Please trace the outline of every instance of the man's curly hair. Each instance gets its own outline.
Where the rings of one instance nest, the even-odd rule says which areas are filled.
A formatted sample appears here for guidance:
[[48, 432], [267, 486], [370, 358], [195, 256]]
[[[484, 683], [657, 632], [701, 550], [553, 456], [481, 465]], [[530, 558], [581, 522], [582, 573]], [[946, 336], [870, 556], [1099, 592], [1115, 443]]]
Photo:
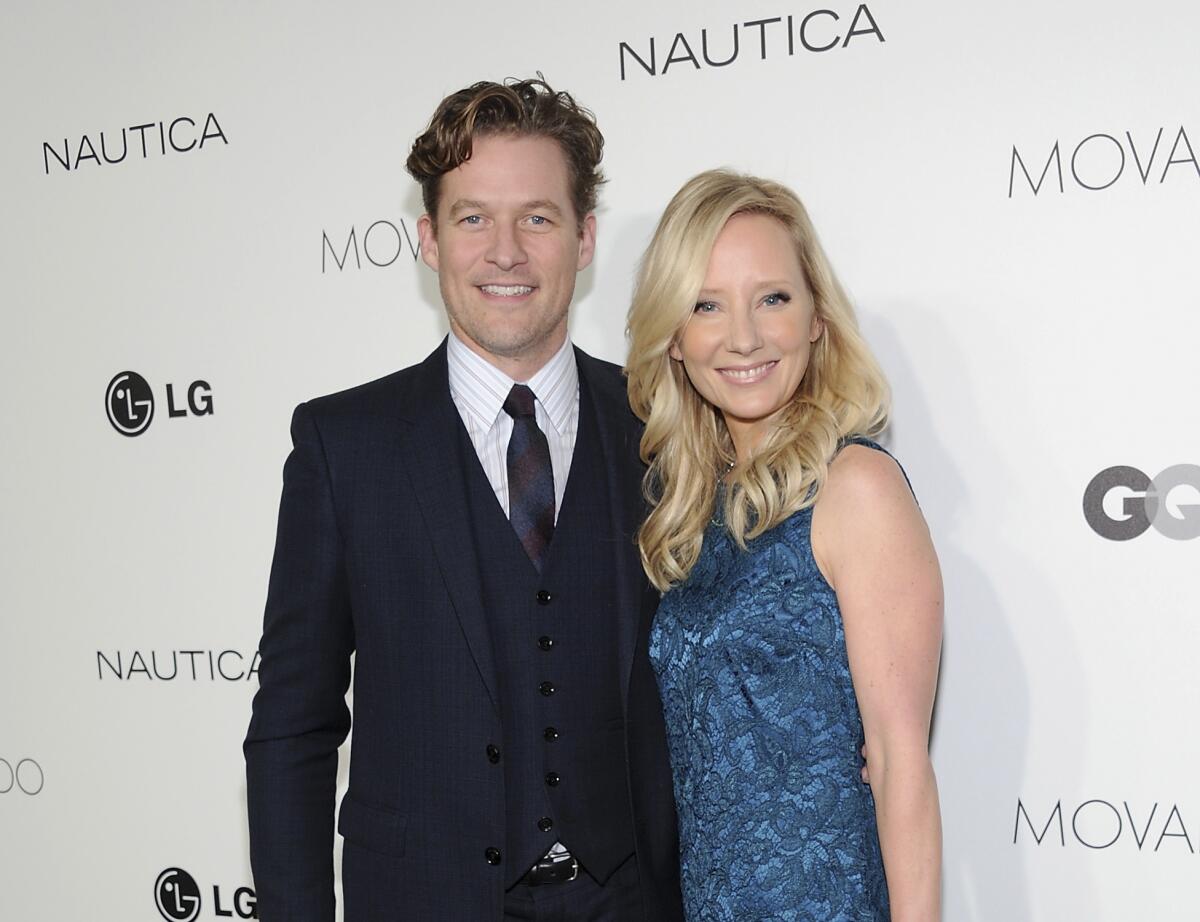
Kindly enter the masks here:
[[559, 143], [567, 162], [572, 201], [578, 223], [596, 208], [598, 186], [606, 180], [599, 168], [604, 141], [591, 112], [577, 104], [570, 94], [552, 89], [542, 78], [479, 82], [443, 98], [425, 131], [414, 142], [405, 167], [421, 186], [424, 208], [436, 224], [442, 176], [470, 159], [475, 137], [501, 135], [546, 137]]

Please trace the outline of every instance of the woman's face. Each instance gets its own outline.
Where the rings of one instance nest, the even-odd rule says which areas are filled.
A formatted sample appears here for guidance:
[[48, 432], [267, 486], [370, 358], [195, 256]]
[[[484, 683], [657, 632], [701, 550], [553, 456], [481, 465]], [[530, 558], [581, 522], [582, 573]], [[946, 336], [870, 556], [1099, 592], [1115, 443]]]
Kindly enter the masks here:
[[823, 331], [792, 237], [782, 223], [767, 215], [748, 214], [731, 217], [716, 239], [701, 292], [693, 312], [671, 348], [671, 358], [680, 361], [697, 392], [722, 412], [740, 460], [745, 460], [770, 429], [782, 409], [790, 402], [805, 374], [813, 344]]

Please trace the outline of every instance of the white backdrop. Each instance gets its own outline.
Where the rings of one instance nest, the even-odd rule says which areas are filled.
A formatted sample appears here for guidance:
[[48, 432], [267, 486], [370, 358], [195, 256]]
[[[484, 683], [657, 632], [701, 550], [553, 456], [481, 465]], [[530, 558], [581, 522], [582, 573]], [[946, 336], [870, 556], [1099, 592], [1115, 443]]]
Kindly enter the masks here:
[[[1194, 531], [1200, 483], [1193, 470], [1165, 499], [1166, 520], [1127, 541], [1102, 537], [1084, 517], [1084, 492], [1098, 472], [1122, 464], [1152, 477], [1171, 466], [1198, 463], [1196, 345], [1200, 327], [1199, 7], [1187, 2], [846, 3], [782, 0], [561, 3], [156, 3], [70, 4], [55, 0], [7, 8], [0, 40], [4, 439], [0, 701], [0, 918], [158, 921], [155, 886], [197, 887], [201, 920], [252, 915], [241, 757], [290, 411], [296, 403], [420, 360], [446, 331], [434, 277], [413, 255], [419, 194], [402, 169], [408, 147], [444, 94], [477, 79], [543, 74], [594, 110], [608, 141], [597, 260], [580, 278], [571, 330], [581, 347], [620, 362], [634, 265], [666, 200], [695, 171], [724, 164], [784, 180], [804, 197], [894, 386], [897, 410], [890, 444], [910, 473], [940, 549], [947, 590], [946, 641], [933, 745], [945, 827], [945, 900], [947, 920], [1167, 920], [1197, 915], [1200, 821], [1196, 596], [1199, 542], [1162, 533]], [[135, 437], [120, 434], [104, 412], [108, 383], [127, 370], [143, 377], [155, 403], [151, 424]], [[1136, 477], [1091, 501], [1093, 523], [1143, 512]]]

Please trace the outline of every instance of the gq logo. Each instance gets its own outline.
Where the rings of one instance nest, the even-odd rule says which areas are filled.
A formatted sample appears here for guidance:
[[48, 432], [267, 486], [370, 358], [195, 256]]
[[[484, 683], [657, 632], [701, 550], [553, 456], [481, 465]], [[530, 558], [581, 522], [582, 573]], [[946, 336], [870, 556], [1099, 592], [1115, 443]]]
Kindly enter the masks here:
[[[125, 371], [114, 376], [107, 386], [105, 398], [105, 409], [110, 424], [122, 435], [132, 437], [140, 435], [148, 429], [154, 417], [155, 405], [153, 390], [144, 377], [134, 371]], [[172, 418], [185, 417], [189, 415], [202, 416], [214, 414], [211, 387], [206, 381], [196, 379], [187, 389], [187, 407], [177, 407], [173, 384], [166, 384], [165, 389], [168, 417]]]
[[[1112, 541], [1124, 541], [1136, 538], [1152, 527], [1166, 537], [1175, 540], [1188, 540], [1200, 537], [1200, 504], [1178, 504], [1179, 517], [1168, 511], [1166, 500], [1175, 487], [1189, 486], [1200, 491], [1200, 466], [1192, 464], [1179, 464], [1167, 468], [1152, 479], [1136, 467], [1114, 466], [1099, 472], [1087, 486], [1083, 496], [1083, 513], [1088, 524], [1100, 536]], [[1121, 501], [1122, 518], [1114, 518], [1104, 509], [1104, 499], [1117, 489], [1128, 491]]]
[[160, 913], [167, 922], [193, 922], [200, 913], [201, 899], [198, 885], [191, 875], [179, 868], [168, 868], [159, 875], [155, 884], [155, 902]]

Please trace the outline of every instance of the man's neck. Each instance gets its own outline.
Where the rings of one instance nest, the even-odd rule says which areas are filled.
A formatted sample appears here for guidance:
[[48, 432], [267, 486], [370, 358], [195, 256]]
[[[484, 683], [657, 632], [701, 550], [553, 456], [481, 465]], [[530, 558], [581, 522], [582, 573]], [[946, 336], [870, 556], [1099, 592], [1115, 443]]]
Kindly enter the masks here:
[[565, 323], [559, 333], [549, 338], [529, 353], [516, 356], [508, 356], [495, 354], [485, 349], [464, 333], [455, 324], [451, 323], [450, 335], [454, 337], [466, 348], [503, 373], [517, 383], [526, 383], [544, 367], [560, 351], [567, 339], [567, 331]]

